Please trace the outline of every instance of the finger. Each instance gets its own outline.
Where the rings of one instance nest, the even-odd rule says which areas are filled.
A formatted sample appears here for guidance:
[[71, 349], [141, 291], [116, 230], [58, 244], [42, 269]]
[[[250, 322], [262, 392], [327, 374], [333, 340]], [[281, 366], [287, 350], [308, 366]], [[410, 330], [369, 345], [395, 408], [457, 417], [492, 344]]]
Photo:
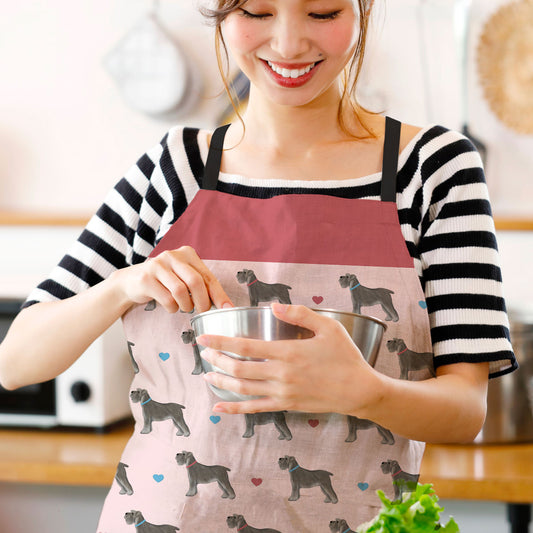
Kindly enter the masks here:
[[[176, 262], [173, 266], [173, 270], [175, 274], [184, 285], [183, 289], [177, 295], [180, 306], [184, 311], [189, 312], [195, 309], [199, 312], [208, 311], [211, 307], [211, 302], [206, 285], [202, 276], [194, 267], [186, 263]], [[181, 303], [182, 298], [183, 302], [189, 304], [186, 309]]]
[[172, 295], [164, 285], [160, 283], [157, 279], [153, 278], [149, 284], [146, 291], [147, 293], [147, 297], [146, 301], [154, 300], [160, 304], [168, 313], [175, 313], [179, 310], [179, 306]]
[[272, 311], [275, 317], [285, 322], [308, 329], [317, 334], [324, 324], [324, 317], [305, 306], [301, 305], [289, 305], [276, 303], [272, 303], [271, 306]]
[[231, 300], [216, 277], [200, 258], [197, 254], [194, 249], [191, 248], [188, 252], [190, 256], [191, 265], [199, 272], [203, 279], [210, 299], [216, 308], [232, 307], [234, 306]]
[[213, 410], [215, 412], [231, 414], [241, 414], [261, 412], [273, 412], [282, 410], [278, 403], [273, 398], [267, 397], [263, 397], [258, 399], [239, 401], [241, 402], [220, 402], [214, 405]]
[[260, 381], [275, 379], [277, 374], [275, 367], [270, 360], [241, 360], [211, 348], [205, 348], [201, 353], [202, 357], [213, 366], [234, 377], [242, 379], [246, 379]]
[[212, 348], [216, 350], [235, 353], [241, 356], [256, 359], [282, 359], [286, 357], [287, 350], [290, 349], [290, 343], [295, 342], [283, 340], [277, 341], [267, 341], [255, 339], [247, 339], [239, 337], [229, 337], [217, 335], [208, 335], [204, 334], [197, 337], [197, 342], [200, 346]]
[[194, 305], [189, 288], [185, 282], [172, 270], [169, 270], [165, 268], [159, 267], [155, 274], [158, 280], [167, 291], [170, 298], [172, 298], [179, 309], [184, 312], [190, 312], [194, 309]]
[[241, 396], [246, 396], [265, 397], [269, 396], [272, 389], [271, 384], [267, 381], [259, 381], [240, 379], [218, 372], [211, 372], [204, 375], [204, 380], [217, 388], [237, 394]]

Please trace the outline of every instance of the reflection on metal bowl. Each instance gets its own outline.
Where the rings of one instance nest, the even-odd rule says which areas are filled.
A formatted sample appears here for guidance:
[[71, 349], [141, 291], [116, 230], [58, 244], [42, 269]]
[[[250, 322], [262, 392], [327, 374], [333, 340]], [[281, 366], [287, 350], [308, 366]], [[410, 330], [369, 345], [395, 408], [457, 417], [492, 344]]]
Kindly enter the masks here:
[[[283, 340], [311, 338], [314, 333], [305, 328], [287, 323], [277, 319], [273, 314], [270, 307], [237, 307], [227, 309], [213, 310], [200, 314], [192, 318], [191, 323], [196, 337], [203, 334], [222, 335], [230, 337], [239, 337], [266, 340]], [[345, 328], [370, 365], [374, 365], [386, 325], [385, 323], [375, 318], [348, 312], [324, 309], [313, 309], [319, 314], [339, 321]], [[241, 401], [252, 397], [239, 394], [211, 386], [212, 390], [221, 398], [227, 401]], [[222, 371], [202, 359], [202, 363], [205, 371]], [[242, 359], [246, 359], [237, 354], [226, 352], [230, 356]], [[199, 345], [200, 353], [205, 348]]]

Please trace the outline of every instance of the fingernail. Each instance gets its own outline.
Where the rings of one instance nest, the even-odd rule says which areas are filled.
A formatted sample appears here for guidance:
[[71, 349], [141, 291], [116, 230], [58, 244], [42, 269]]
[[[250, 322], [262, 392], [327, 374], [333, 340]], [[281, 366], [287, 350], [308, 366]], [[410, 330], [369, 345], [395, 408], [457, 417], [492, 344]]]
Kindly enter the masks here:
[[225, 302], [222, 306], [223, 309], [227, 308], [231, 308], [234, 306], [229, 302]]

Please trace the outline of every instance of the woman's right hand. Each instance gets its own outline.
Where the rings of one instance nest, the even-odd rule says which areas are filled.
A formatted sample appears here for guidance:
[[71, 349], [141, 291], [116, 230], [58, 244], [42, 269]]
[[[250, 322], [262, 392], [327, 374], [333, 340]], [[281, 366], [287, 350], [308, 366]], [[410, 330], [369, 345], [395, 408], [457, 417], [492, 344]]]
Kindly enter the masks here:
[[124, 303], [128, 308], [135, 304], [143, 304], [153, 300], [157, 301], [167, 312], [174, 313], [180, 310], [187, 313], [192, 311], [203, 312], [209, 310], [213, 304], [218, 308], [232, 307], [233, 304], [217, 279], [200, 258], [194, 249], [189, 246], [184, 246], [177, 249], [165, 251], [153, 258], [148, 259], [143, 263], [119, 270], [112, 274], [111, 278], [123, 296]]

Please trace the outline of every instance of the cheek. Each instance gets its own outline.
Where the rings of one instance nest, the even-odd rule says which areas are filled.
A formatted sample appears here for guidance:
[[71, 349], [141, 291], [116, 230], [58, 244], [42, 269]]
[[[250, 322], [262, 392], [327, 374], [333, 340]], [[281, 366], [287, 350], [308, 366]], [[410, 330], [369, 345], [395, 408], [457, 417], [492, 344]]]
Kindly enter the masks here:
[[258, 37], [257, 28], [252, 28], [252, 25], [246, 21], [236, 19], [236, 17], [228, 17], [225, 23], [223, 31], [225, 42], [230, 50], [244, 52], [251, 50], [257, 45]]
[[351, 53], [354, 48], [358, 38], [359, 34], [358, 28], [351, 24], [345, 24], [341, 25], [332, 25], [323, 29], [321, 35], [325, 50], [332, 55], [343, 55], [347, 53]]

